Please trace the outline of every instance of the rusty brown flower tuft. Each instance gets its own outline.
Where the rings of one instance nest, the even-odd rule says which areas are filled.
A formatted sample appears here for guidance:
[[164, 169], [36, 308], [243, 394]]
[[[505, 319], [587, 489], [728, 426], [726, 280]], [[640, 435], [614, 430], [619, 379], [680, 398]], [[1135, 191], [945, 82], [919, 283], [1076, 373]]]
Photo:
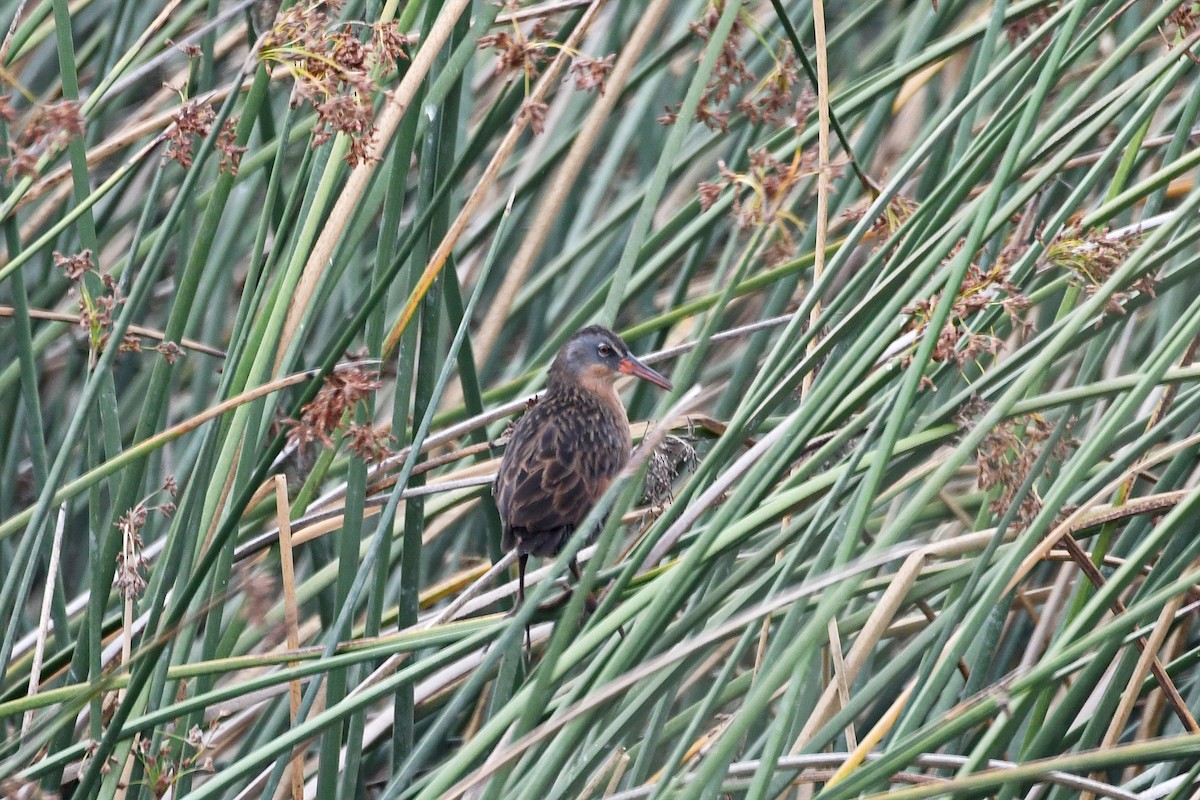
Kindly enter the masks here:
[[[151, 513], [158, 513], [165, 519], [170, 517], [176, 509], [175, 504], [169, 500], [155, 505], [149, 505], [155, 494], [152, 494], [143, 499], [119, 518], [117, 525], [122, 535], [122, 547], [117, 557], [117, 569], [114, 579], [114, 587], [127, 599], [137, 599], [147, 586], [144, 575], [148, 562], [143, 554], [143, 541], [140, 533], [147, 522]], [[160, 491], [167, 490], [168, 486], [175, 488], [174, 479], [170, 478]]]
[[[1045, 7], [1039, 7], [1024, 15], [1011, 20], [1005, 27], [1005, 33], [1010, 46], [1015, 47], [1028, 38], [1052, 16], [1052, 10]], [[1051, 39], [1051, 32], [1049, 31], [1041, 36], [1031, 49], [1030, 58], [1037, 58], [1045, 50]]]
[[[978, 448], [978, 486], [993, 495], [988, 509], [997, 516], [1004, 514], [1014, 503], [1019, 489], [1029, 477], [1053, 431], [1054, 425], [1045, 417], [1035, 413], [1003, 421], [990, 431]], [[1035, 488], [1031, 488], [1022, 500], [1016, 516], [1016, 523], [1026, 527], [1041, 510], [1042, 502]], [[1065, 435], [1055, 443], [1051, 457], [1061, 462], [1067, 458], [1074, 442]], [[970, 420], [960, 419], [960, 423], [971, 424]], [[1044, 472], [1049, 477], [1050, 471], [1048, 466]], [[1068, 420], [1068, 431], [1074, 420]]]
[[[930, 359], [935, 362], [956, 364], [960, 368], [988, 356], [998, 356], [1004, 341], [990, 332], [976, 330], [978, 314], [989, 308], [998, 308], [1007, 315], [1014, 328], [1023, 328], [1028, 326], [1020, 312], [1030, 304], [1018, 287], [1009, 281], [1003, 261], [998, 261], [986, 271], [974, 263], [968, 266], [967, 274], [954, 299], [949, 318], [940, 331]], [[928, 298], [920, 299], [902, 310], [912, 317], [907, 329], [923, 336], [941, 299], [941, 294], [937, 293]], [[906, 367], [913, 362], [911, 353], [901, 359], [902, 365]], [[935, 388], [927, 376], [921, 382], [925, 388]]]
[[[724, 41], [712, 74], [701, 97], [695, 118], [711, 130], [728, 133], [731, 110], [729, 105], [733, 95], [756, 80], [754, 73], [750, 71], [740, 53], [740, 41], [747, 28], [740, 14], [733, 23], [729, 34]], [[717, 25], [725, 7], [726, 0], [713, 0], [706, 10], [701, 20], [689, 24], [690, 31], [701, 40], [707, 42]], [[668, 109], [658, 120], [662, 124], [675, 124], [679, 106]]]
[[796, 185], [798, 178], [811, 173], [812, 158], [807, 154], [791, 163], [780, 161], [765, 149], [750, 149], [747, 154], [749, 166], [745, 172], [737, 172], [728, 167], [724, 161], [718, 161], [719, 180], [702, 182], [698, 186], [698, 196], [702, 209], [706, 210], [712, 206], [726, 187], [732, 190], [731, 216], [738, 227], [745, 229], [763, 225], [771, 225], [785, 218], [798, 226], [799, 222], [781, 210], [789, 193]]
[[91, 249], [86, 249], [78, 253], [67, 257], [55, 250], [52, 254], [55, 267], [62, 269], [66, 278], [72, 281], [80, 281], [85, 273], [96, 269]]
[[199, 44], [191, 43], [183, 43], [177, 42], [169, 38], [165, 42], [168, 47], [173, 47], [185, 55], [188, 59], [199, 59], [202, 55], [202, 49]]
[[195, 144], [197, 140], [203, 140], [210, 133], [215, 116], [212, 106], [194, 99], [184, 103], [173, 116], [173, 124], [166, 133], [168, 144], [165, 154], [167, 158], [175, 161], [185, 169], [190, 168], [193, 162]]
[[615, 55], [611, 54], [601, 59], [595, 59], [584, 56], [574, 58], [570, 67], [570, 72], [574, 80], [575, 89], [586, 91], [597, 90], [600, 94], [604, 94], [605, 88], [605, 82], [614, 65]]
[[[1111, 235], [1105, 228], [1095, 228], [1085, 232], [1073, 225], [1062, 231], [1045, 249], [1042, 268], [1058, 268], [1068, 271], [1068, 282], [1083, 289], [1088, 295], [1094, 295], [1127, 260], [1139, 237]], [[1124, 291], [1113, 292], [1106, 301], [1104, 314], [1125, 314], [1125, 304], [1137, 293], [1155, 296], [1153, 276], [1147, 275], [1137, 279]]]
[[390, 434], [386, 429], [376, 429], [369, 425], [362, 425], [353, 423], [347, 426], [346, 435], [349, 450], [365, 461], [378, 463], [383, 461], [395, 453], [389, 446]]
[[235, 116], [228, 118], [217, 135], [214, 145], [220, 156], [219, 165], [219, 170], [237, 176], [241, 158], [248, 148], [236, 144], [236, 129], [239, 119]]
[[527, 97], [522, 103], [517, 119], [529, 126], [535, 136], [544, 132], [548, 105], [544, 103], [536, 102]]
[[[141, 764], [144, 774], [143, 779], [150, 789], [154, 797], [164, 797], [171, 793], [178, 781], [185, 775], [200, 772], [215, 772], [215, 765], [207, 752], [211, 747], [211, 738], [217, 727], [219, 721], [214, 719], [206, 732], [194, 724], [185, 737], [176, 734], [170, 725], [162, 737], [138, 737], [131, 751]], [[157, 747], [152, 743], [158, 738]]]
[[[38, 175], [38, 162], [45, 156], [51, 156], [66, 146], [71, 139], [84, 134], [84, 122], [78, 102], [62, 101], [56, 103], [38, 106], [33, 109], [21, 131], [8, 142], [12, 155], [5, 161], [7, 178], [11, 180], [17, 176], [34, 177]], [[0, 106], [0, 113], [7, 122], [15, 122], [15, 116], [6, 99]]]
[[347, 412], [381, 386], [376, 371], [356, 367], [337, 371], [327, 376], [321, 389], [313, 400], [301, 408], [300, 420], [284, 420], [289, 428], [288, 439], [302, 447], [318, 441], [327, 446], [333, 446], [334, 442], [332, 435], [337, 429]]
[[801, 134], [809, 114], [816, 108], [816, 96], [808, 86], [799, 79], [796, 57], [789, 43], [784, 43], [776, 56], [774, 68], [753, 90], [750, 94], [738, 102], [737, 107], [750, 122], [774, 128], [791, 127]]
[[549, 51], [553, 45], [551, 32], [545, 19], [539, 19], [528, 34], [522, 31], [519, 25], [513, 25], [512, 32], [502, 31], [481, 36], [478, 41], [479, 48], [491, 48], [496, 54], [496, 61], [493, 67], [493, 75], [500, 76], [522, 75], [527, 84], [538, 77], [544, 65], [552, 60]]
[[155, 347], [155, 350], [161, 354], [168, 365], [172, 365], [185, 356], [185, 352], [177, 343], [169, 341], [164, 341]]
[[307, 101], [316, 112], [318, 120], [312, 134], [312, 147], [320, 146], [339, 133], [348, 137], [347, 162], [354, 166], [370, 161], [374, 126], [373, 96], [381, 89], [376, 76], [390, 68], [398, 59], [406, 57], [407, 39], [392, 22], [366, 26], [370, 35], [362, 38], [355, 34], [364, 24], [335, 26], [326, 10], [336, 10], [337, 3], [303, 2], [289, 7], [278, 15], [272, 28], [264, 37], [258, 56], [264, 63], [281, 65], [288, 70], [296, 82], [292, 105]]
[[[88, 334], [90, 347], [96, 352], [102, 352], [108, 343], [116, 312], [127, 300], [120, 285], [110, 273], [100, 273], [102, 292], [94, 295], [82, 289], [77, 306], [79, 311], [78, 323]], [[118, 348], [123, 352], [141, 352], [141, 340], [137, 334], [126, 332]], [[70, 263], [71, 259], [63, 259], [61, 266], [65, 271], [78, 272], [82, 276], [89, 268], [82, 262]], [[81, 254], [71, 258], [78, 259], [85, 254]]]

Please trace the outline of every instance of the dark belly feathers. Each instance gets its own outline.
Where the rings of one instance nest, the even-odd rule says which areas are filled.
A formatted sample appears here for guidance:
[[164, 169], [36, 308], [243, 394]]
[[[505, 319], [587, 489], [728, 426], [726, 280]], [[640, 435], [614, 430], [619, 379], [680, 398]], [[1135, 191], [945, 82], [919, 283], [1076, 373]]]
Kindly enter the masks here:
[[551, 556], [559, 552], [575, 528], [582, 522], [615, 476], [629, 460], [631, 443], [628, 421], [615, 393], [609, 399], [580, 391], [565, 390], [547, 393], [516, 425], [499, 468], [494, 490], [504, 528], [501, 548], [539, 556]]

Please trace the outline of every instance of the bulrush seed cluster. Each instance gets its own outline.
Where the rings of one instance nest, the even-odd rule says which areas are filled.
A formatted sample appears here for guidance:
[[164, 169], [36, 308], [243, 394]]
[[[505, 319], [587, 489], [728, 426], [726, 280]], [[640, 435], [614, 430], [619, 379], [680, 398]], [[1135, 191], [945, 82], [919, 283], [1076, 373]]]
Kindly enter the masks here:
[[[288, 438], [302, 448], [313, 442], [319, 442], [332, 448], [334, 442], [332, 434], [338, 429], [347, 413], [381, 386], [377, 371], [360, 368], [351, 368], [337, 371], [326, 377], [324, 384], [314, 399], [301, 408], [300, 420], [286, 420], [285, 424], [289, 426]], [[375, 454], [384, 451], [378, 434], [365, 432], [358, 428], [351, 437], [357, 447], [361, 447], [367, 452]]]
[[[1004, 514], [1014, 503], [1018, 490], [1030, 476], [1054, 428], [1053, 422], [1038, 414], [1031, 414], [1003, 421], [994, 428], [978, 447], [978, 486], [986, 492], [995, 492], [989, 503], [989, 509], [996, 517]], [[1015, 520], [1020, 526], [1027, 526], [1041, 510], [1042, 502], [1035, 485], [1022, 499]], [[1055, 443], [1051, 456], [1060, 463], [1068, 457], [1075, 442], [1064, 436]], [[1048, 466], [1043, 472], [1047, 477], [1051, 474]]]
[[[173, 116], [173, 124], [165, 134], [168, 145], [164, 155], [186, 169], [192, 167], [195, 144], [206, 138], [211, 132], [215, 116], [212, 106], [199, 100], [192, 100], [184, 103]], [[227, 118], [217, 135], [213, 145], [219, 156], [219, 170], [236, 176], [241, 157], [248, 148], [236, 145], [236, 129], [239, 119], [236, 115]]]
[[143, 499], [119, 518], [117, 525], [122, 534], [122, 548], [117, 557], [117, 568], [114, 578], [114, 587], [127, 599], [138, 599], [146, 587], [145, 573], [148, 563], [143, 554], [143, 541], [140, 534], [151, 513], [158, 513], [166, 520], [177, 510], [173, 500], [179, 489], [174, 477], [168, 476], [159, 491], [167, 494], [171, 499], [152, 505], [153, 494]]
[[[6, 179], [11, 180], [17, 177], [37, 177], [38, 165], [43, 156], [51, 156], [63, 148], [73, 137], [84, 135], [84, 122], [77, 102], [62, 101], [56, 103], [34, 106], [19, 133], [8, 140], [11, 156], [0, 163], [5, 169]], [[11, 97], [3, 95], [0, 99], [0, 120], [9, 125], [16, 125], [18, 116], [11, 103]]]
[[[511, 29], [481, 36], [478, 41], [479, 48], [492, 50], [497, 55], [492, 69], [493, 76], [507, 80], [522, 79], [526, 96], [519, 111], [519, 120], [528, 125], [535, 135], [543, 132], [548, 108], [545, 102], [536, 102], [529, 97], [533, 83], [540, 75], [544, 66], [552, 62], [554, 50], [563, 50], [573, 57], [569, 72], [575, 88], [582, 91], [597, 91], [604, 94], [605, 82], [615, 63], [615, 55], [594, 58], [570, 49], [555, 40], [547, 18], [539, 18], [526, 33], [515, 20]], [[508, 0], [505, 4], [510, 12], [516, 11], [520, 4], [514, 0]]]
[[[296, 82], [292, 105], [307, 101], [317, 113], [317, 123], [313, 129], [312, 146], [320, 146], [340, 132], [350, 140], [345, 160], [354, 167], [368, 160], [374, 129], [374, 95], [381, 89], [380, 77], [390, 71], [397, 60], [407, 57], [408, 41], [393, 21], [368, 25], [364, 23], [338, 25], [329, 19], [341, 6], [341, 2], [309, 2], [292, 5], [279, 14], [270, 30], [264, 36], [258, 55], [264, 63], [281, 65], [290, 72]], [[359, 36], [365, 28], [370, 35]]]
[[[1090, 295], [1094, 294], [1128, 258], [1138, 236], [1112, 236], [1106, 228], [1096, 228], [1084, 232], [1073, 226], [1065, 229], [1047, 246], [1043, 258], [1045, 265], [1068, 271], [1068, 282]], [[1125, 314], [1125, 304], [1137, 293], [1155, 297], [1155, 277], [1146, 274], [1131, 283], [1128, 290], [1113, 292], [1106, 301], [1105, 314]]]
[[[956, 364], [960, 367], [979, 360], [982, 356], [998, 354], [1003, 342], [998, 336], [976, 330], [972, 325], [977, 314], [991, 307], [999, 307], [1008, 317], [1015, 329], [1027, 326], [1020, 312], [1029, 305], [1029, 300], [1008, 278], [1006, 266], [1003, 261], [998, 261], [986, 270], [973, 263], [968, 266], [967, 274], [954, 298], [949, 317], [939, 333], [931, 358], [935, 362]], [[926, 298], [920, 299], [902, 310], [912, 316], [907, 328], [923, 336], [941, 299], [941, 292]], [[900, 361], [905, 368], [913, 361], [911, 352]], [[937, 389], [926, 375], [921, 381], [924, 387]]]

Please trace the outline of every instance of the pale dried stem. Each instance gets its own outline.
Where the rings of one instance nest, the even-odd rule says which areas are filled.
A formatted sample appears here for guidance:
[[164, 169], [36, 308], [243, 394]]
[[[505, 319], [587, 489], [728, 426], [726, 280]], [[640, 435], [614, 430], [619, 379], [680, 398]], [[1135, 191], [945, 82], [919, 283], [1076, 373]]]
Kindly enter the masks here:
[[[129, 664], [131, 658], [135, 619], [134, 614], [134, 597], [127, 587], [121, 591], [123, 600], [122, 611], [122, 622], [120, 642], [120, 663], [124, 666]], [[122, 528], [122, 554], [124, 559], [123, 570], [136, 570], [138, 553], [133, 538], [135, 533], [130, 526]], [[133, 755], [137, 750], [141, 735], [134, 736], [133, 746], [127, 754], [122, 765], [122, 779], [115, 795], [116, 800], [123, 800], [133, 767]], [[125, 699], [125, 689], [119, 689], [115, 695], [115, 702], [120, 705]]]
[[[829, 650], [831, 658], [834, 682], [836, 686], [838, 699], [841, 707], [846, 708], [850, 703], [849, 692], [850, 681], [846, 673], [845, 663], [843, 658], [842, 647], [836, 617], [830, 617], [828, 622]], [[847, 723], [845, 730], [847, 746], [852, 750], [857, 749], [857, 737], [852, 721]]]
[[[1186, 730], [1192, 733], [1200, 733], [1200, 726], [1195, 719], [1183, 698], [1156, 654], [1156, 649], [1152, 650], [1143, 637], [1138, 636], [1134, 642], [1140, 653], [1144, 654], [1149, 651], [1149, 668], [1170, 704]], [[1071, 535], [1062, 538], [1063, 545], [1072, 556], [1075, 563], [1097, 589], [1101, 588], [1107, 583], [1103, 575]], [[1122, 615], [1126, 612], [1125, 604], [1118, 598], [1113, 598], [1110, 607], [1115, 617]], [[1124, 509], [1128, 505], [1115, 505], [1116, 509]]]
[[[1120, 509], [1101, 503], [1101, 499], [1110, 495], [1127, 480], [1129, 475], [1167, 460], [1200, 443], [1200, 434], [1194, 434], [1159, 450], [1114, 478], [1051, 530], [1032, 550], [1022, 562], [1005, 588], [1005, 592], [1011, 592], [1046, 556], [1059, 542], [1064, 535], [1077, 527], [1098, 508], [1106, 508], [1117, 518], [1121, 517]], [[1180, 490], [1153, 496], [1160, 502], [1165, 498], [1172, 507], [1192, 490]], [[1138, 498], [1129, 505], [1134, 506], [1147, 502], [1149, 498]]]
[[[909, 555], [890, 583], [856, 638], [842, 665], [844, 678], [848, 685], [854, 682], [869, 656], [905, 602], [908, 594], [918, 579], [928, 559], [960, 555], [982, 549], [995, 535], [994, 530], [985, 530], [926, 545]], [[791, 749], [790, 754], [795, 755], [810, 741], [812, 737], [835, 713], [838, 689], [835, 683], [829, 683], [826, 687]]]
[[[1057, 628], [1061, 611], [1070, 598], [1075, 570], [1068, 566], [1063, 566], [1058, 569], [1049, 595], [1042, 606], [1042, 612], [1039, 616], [1030, 615], [1035, 621], [1035, 626], [1019, 663], [1018, 669], [1028, 669], [1034, 665]], [[1027, 595], [1026, 601], [1032, 602]], [[1068, 554], [1067, 558], [1073, 561]]]
[[493, 680], [482, 687], [476, 700], [470, 717], [467, 723], [463, 726], [462, 741], [467, 742], [471, 741], [481, 728], [485, 718], [487, 707], [490, 703], [495, 685]]
[[[1129, 678], [1121, 695], [1120, 700], [1102, 740], [1101, 747], [1108, 748], [1118, 743], [1135, 705], [1140, 697], [1142, 685], [1152, 666], [1182, 604], [1186, 594], [1182, 592], [1165, 604]], [[1081, 800], [1094, 800], [1094, 795], [1089, 792], [1081, 795]], [[1200, 561], [1194, 561], [1186, 571], [1193, 570], [1200, 565]]]
[[[277, 519], [279, 531], [280, 560], [286, 634], [288, 648], [293, 651], [299, 648], [298, 604], [296, 599], [294, 566], [290, 519], [290, 504], [285, 476], [276, 473], [273, 480]], [[288, 767], [293, 800], [304, 800], [304, 755], [300, 748], [294, 752]], [[289, 680], [289, 703], [292, 722], [296, 725], [302, 700], [300, 679]], [[299, 662], [290, 662], [288, 666], [297, 667]]]
[[736, 641], [728, 641], [715, 648], [713, 652], [694, 669], [688, 675], [679, 685], [676, 695], [683, 696], [702, 681], [706, 680], [718, 669], [728, 661], [729, 654], [736, 645]]
[[[40, 687], [40, 678], [44, 657], [46, 640], [49, 634], [51, 605], [61, 552], [62, 539], [64, 530], [66, 509], [65, 505], [60, 508], [54, 532], [50, 557], [47, 567], [47, 577], [40, 611], [38, 631], [31, 667], [27, 691], [27, 696], [32, 697], [37, 694]], [[34, 713], [32, 709], [25, 713], [22, 726], [22, 737], [27, 736], [31, 730]]]
[[11, 23], [9, 29], [6, 34], [2, 45], [0, 45], [0, 68], [2, 68], [7, 59], [18, 24], [24, 12], [28, 0], [20, 0], [17, 6]]
[[[41, 309], [29, 309], [28, 314], [29, 318], [78, 324], [80, 320], [80, 315]], [[194, 340], [185, 338], [180, 340], [179, 345], [186, 349], [224, 359], [225, 352]], [[131, 334], [150, 339], [165, 341], [165, 335], [162, 331], [137, 325], [130, 325], [126, 331]], [[15, 316], [15, 310], [10, 306], [0, 305], [0, 317], [11, 317]]]
[[[134, 606], [132, 593], [126, 590], [122, 592], [123, 598], [121, 641], [121, 665], [127, 665], [131, 659], [134, 615]], [[129, 526], [122, 529], [122, 553], [125, 570], [136, 570], [136, 566], [137, 554], [133, 538], [134, 533]], [[124, 698], [124, 690], [118, 690], [117, 695], [118, 703]]]
[[[815, 39], [815, 54], [817, 70], [818, 144], [817, 205], [813, 275], [812, 284], [816, 285], [823, 275], [829, 224], [830, 160], [830, 142], [829, 72], [823, 0], [813, 0], [812, 4]], [[821, 313], [821, 304], [818, 298], [810, 312], [809, 323], [810, 329], [818, 324]], [[809, 372], [804, 376], [801, 387], [801, 399], [807, 398], [815, 373]], [[817, 337], [813, 336], [805, 353], [810, 356], [818, 345]]]
[[630, 760], [624, 748], [620, 748], [614, 755], [615, 765], [613, 773], [602, 796], [608, 797], [615, 793], [618, 786], [629, 764]]
[[[1134, 741], [1143, 741], [1159, 735], [1167, 703], [1165, 693], [1158, 688], [1149, 692], [1141, 711], [1137, 731], [1133, 738]], [[1164, 658], [1169, 663], [1182, 656], [1188, 649], [1190, 629], [1194, 616], [1186, 616], [1180, 619], [1169, 637]], [[1141, 771], [1135, 764], [1126, 768], [1122, 783], [1127, 782]]]
[[827, 781], [827, 786], [832, 786], [844, 780], [853, 770], [858, 767], [892, 729], [897, 722], [915, 687], [916, 678], [914, 677], [867, 734], [859, 745], [851, 751], [844, 761]]
[[524, 20], [549, 16], [564, 11], [588, 5], [593, 0], [556, 0], [535, 6], [530, 6], [498, 15], [495, 21], [497, 25], [506, 25]]

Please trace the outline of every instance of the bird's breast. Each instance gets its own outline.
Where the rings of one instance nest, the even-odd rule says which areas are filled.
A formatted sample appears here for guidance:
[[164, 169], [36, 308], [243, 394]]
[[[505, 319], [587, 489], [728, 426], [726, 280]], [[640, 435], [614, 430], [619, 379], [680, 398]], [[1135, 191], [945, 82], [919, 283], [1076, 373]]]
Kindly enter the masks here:
[[[613, 479], [630, 460], [631, 437], [627, 417], [614, 392], [611, 399], [596, 392], [573, 387], [561, 389], [549, 393], [521, 419], [513, 433], [498, 473], [496, 485], [497, 504], [503, 523], [515, 532], [512, 536], [531, 552], [540, 552], [541, 537], [557, 541], [582, 521]], [[545, 542], [548, 553], [555, 549]]]
[[568, 446], [582, 457], [582, 461], [594, 463], [600, 474], [610, 477], [620, 471], [629, 460], [629, 453], [632, 442], [625, 410], [613, 392], [613, 402], [609, 402], [607, 397], [583, 396], [567, 399], [559, 416]]

